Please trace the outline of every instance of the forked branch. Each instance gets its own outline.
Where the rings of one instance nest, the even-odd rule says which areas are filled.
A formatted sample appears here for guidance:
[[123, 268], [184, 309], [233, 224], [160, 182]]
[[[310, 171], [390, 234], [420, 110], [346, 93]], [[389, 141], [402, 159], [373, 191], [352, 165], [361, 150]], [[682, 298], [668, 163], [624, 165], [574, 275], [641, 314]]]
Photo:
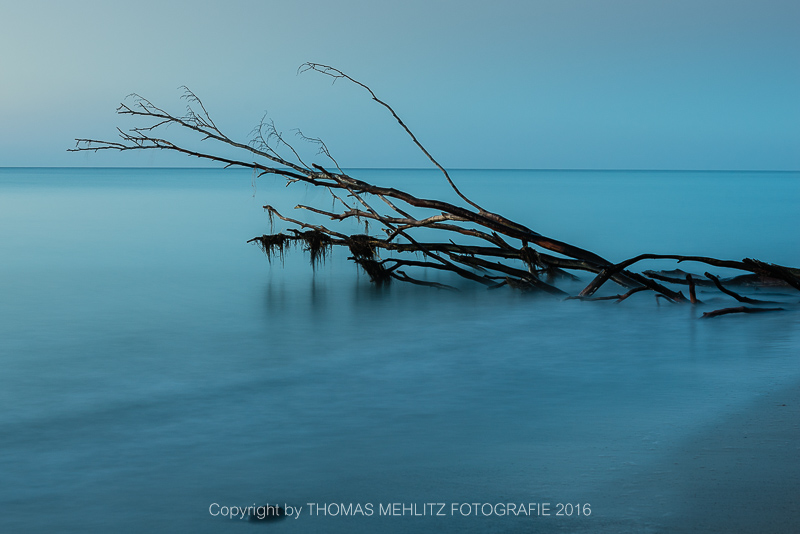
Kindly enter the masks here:
[[[331, 66], [307, 62], [298, 70], [316, 72], [339, 81], [343, 79], [367, 91], [373, 100], [384, 107], [444, 178], [465, 205], [430, 198], [393, 187], [378, 186], [345, 173], [322, 140], [296, 132], [296, 139], [316, 146], [320, 163], [304, 157], [265, 115], [256, 126], [247, 142], [233, 140], [219, 129], [199, 97], [184, 86], [182, 98], [188, 103], [184, 115], [172, 114], [135, 93], [119, 106], [116, 113], [146, 122], [125, 131], [117, 129], [118, 139], [111, 141], [81, 138], [71, 151], [101, 151], [167, 150], [233, 167], [251, 169], [256, 175], [274, 174], [284, 177], [289, 185], [300, 182], [324, 189], [330, 194], [331, 209], [301, 204], [296, 209], [326, 217], [338, 224], [364, 223], [364, 232], [341, 231], [285, 215], [270, 205], [264, 206], [271, 222], [276, 218], [289, 226], [287, 231], [262, 235], [248, 240], [261, 246], [268, 258], [283, 257], [289, 246], [299, 246], [310, 254], [312, 265], [320, 264], [334, 246], [349, 249], [351, 259], [379, 286], [395, 280], [439, 288], [454, 289], [451, 285], [410, 275], [405, 271], [412, 268], [416, 273], [443, 272], [492, 289], [504, 286], [565, 298], [570, 293], [554, 285], [554, 281], [579, 279], [573, 272], [592, 272], [593, 278], [573, 299], [626, 301], [630, 296], [647, 291], [674, 303], [691, 302], [699, 304], [695, 286], [711, 283], [687, 273], [682, 276], [646, 271], [639, 273], [629, 269], [644, 260], [673, 260], [679, 262], [693, 262], [750, 273], [757, 283], [784, 286], [800, 290], [800, 270], [750, 259], [735, 261], [696, 256], [643, 254], [615, 264], [589, 250], [537, 233], [524, 225], [483, 208], [461, 192], [446, 169], [432, 156], [398, 114], [368, 86]], [[205, 149], [177, 144], [164, 135], [170, 125], [193, 134]], [[726, 288], [714, 274], [705, 274], [717, 289], [741, 302], [757, 305], [769, 302], [744, 297]], [[627, 290], [621, 294], [595, 297], [595, 293], [611, 280]], [[739, 307], [707, 312], [706, 317], [775, 309]], [[240, 156], [233, 158], [216, 155], [214, 146], [238, 149]], [[664, 284], [689, 284], [690, 299]], [[332, 164], [335, 171], [324, 166]]]

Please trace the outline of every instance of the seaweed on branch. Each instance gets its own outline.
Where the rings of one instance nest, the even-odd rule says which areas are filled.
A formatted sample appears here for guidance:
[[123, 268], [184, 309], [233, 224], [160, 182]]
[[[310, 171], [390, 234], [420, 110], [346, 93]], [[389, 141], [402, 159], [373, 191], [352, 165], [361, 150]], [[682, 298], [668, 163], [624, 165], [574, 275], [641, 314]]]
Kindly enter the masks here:
[[276, 234], [264, 235], [248, 240], [248, 243], [252, 242], [257, 244], [265, 254], [271, 263], [272, 256], [277, 253], [282, 264], [284, 260], [284, 253], [288, 248], [289, 244], [293, 239], [292, 237], [281, 233]]
[[304, 251], [309, 252], [312, 269], [325, 262], [324, 261], [332, 246], [332, 242], [330, 237], [319, 230], [314, 229], [303, 232], [292, 230], [295, 234], [296, 239], [305, 242]]
[[357, 234], [349, 236], [347, 243], [348, 247], [354, 258], [361, 259], [374, 259], [376, 253], [376, 249], [371, 237], [364, 234]]

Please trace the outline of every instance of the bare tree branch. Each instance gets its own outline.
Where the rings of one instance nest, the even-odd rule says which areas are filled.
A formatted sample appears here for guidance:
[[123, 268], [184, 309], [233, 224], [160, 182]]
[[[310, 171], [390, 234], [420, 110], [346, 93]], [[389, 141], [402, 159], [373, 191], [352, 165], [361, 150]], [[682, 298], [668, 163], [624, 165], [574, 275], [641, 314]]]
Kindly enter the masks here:
[[[304, 212], [324, 216], [338, 224], [348, 221], [364, 223], [364, 233], [348, 233], [284, 215], [271, 205], [264, 206], [271, 224], [276, 218], [289, 228], [283, 232], [267, 234], [248, 240], [262, 248], [269, 259], [280, 258], [294, 245], [308, 252], [313, 267], [322, 263], [330, 250], [338, 246], [350, 250], [350, 259], [366, 272], [377, 286], [394, 280], [443, 289], [455, 289], [448, 285], [412, 276], [406, 270], [444, 272], [492, 289], [506, 286], [524, 291], [585, 300], [614, 300], [620, 303], [635, 293], [650, 291], [672, 303], [698, 302], [694, 286], [712, 284], [682, 271], [659, 273], [651, 271], [634, 272], [629, 269], [642, 260], [688, 261], [751, 273], [731, 280], [759, 285], [775, 285], [800, 289], [800, 270], [746, 258], [739, 262], [700, 256], [642, 254], [615, 264], [588, 250], [538, 233], [526, 226], [489, 211], [462, 194], [448, 173], [422, 144], [389, 104], [379, 98], [368, 86], [327, 65], [306, 62], [299, 70], [319, 72], [336, 80], [344, 79], [366, 90], [374, 101], [385, 107], [427, 158], [441, 171], [450, 187], [465, 202], [467, 207], [389, 187], [379, 186], [346, 174], [323, 141], [295, 130], [298, 142], [312, 144], [324, 164], [333, 164], [335, 171], [304, 157], [265, 114], [253, 130], [249, 142], [234, 141], [219, 129], [199, 97], [186, 87], [182, 88], [187, 107], [185, 114], [175, 116], [135, 93], [117, 108], [117, 113], [145, 123], [126, 130], [117, 129], [118, 140], [109, 141], [81, 137], [70, 151], [103, 151], [166, 150], [232, 167], [252, 169], [254, 176], [273, 174], [286, 178], [287, 186], [299, 182], [324, 189], [330, 196], [330, 209], [301, 204], [295, 207]], [[160, 133], [173, 126], [196, 136], [198, 142], [239, 150], [239, 157], [224, 157], [190, 144], [178, 144]], [[579, 279], [573, 272], [592, 272], [594, 277], [575, 298], [554, 284], [565, 279]], [[722, 292], [750, 305], [767, 303], [729, 291], [716, 276], [706, 272], [706, 277]], [[704, 318], [735, 313], [753, 313], [778, 309], [739, 307], [707, 312]], [[592, 296], [610, 280], [627, 289], [625, 293], [607, 296]], [[664, 284], [689, 286], [689, 298]], [[377, 197], [383, 210], [390, 209], [389, 216], [372, 206]], [[378, 229], [378, 235], [369, 234], [370, 225]]]
[[781, 311], [785, 311], [785, 308], [753, 308], [742, 306], [738, 307], [726, 308], [703, 313], [702, 318], [711, 318], [724, 315], [736, 313], [757, 313]]

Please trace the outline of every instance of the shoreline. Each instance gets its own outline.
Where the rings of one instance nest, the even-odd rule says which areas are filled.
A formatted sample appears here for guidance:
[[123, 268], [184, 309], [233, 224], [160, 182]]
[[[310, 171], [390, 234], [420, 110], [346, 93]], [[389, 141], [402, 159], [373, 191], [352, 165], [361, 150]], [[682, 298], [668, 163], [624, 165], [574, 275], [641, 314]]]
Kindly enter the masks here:
[[790, 385], [769, 390], [750, 404], [735, 408], [732, 413], [713, 423], [702, 432], [681, 443], [655, 467], [652, 480], [671, 503], [670, 512], [653, 521], [661, 526], [657, 531], [692, 533], [700, 532], [743, 533], [747, 532], [792, 533], [800, 528], [800, 420], [800, 380]]

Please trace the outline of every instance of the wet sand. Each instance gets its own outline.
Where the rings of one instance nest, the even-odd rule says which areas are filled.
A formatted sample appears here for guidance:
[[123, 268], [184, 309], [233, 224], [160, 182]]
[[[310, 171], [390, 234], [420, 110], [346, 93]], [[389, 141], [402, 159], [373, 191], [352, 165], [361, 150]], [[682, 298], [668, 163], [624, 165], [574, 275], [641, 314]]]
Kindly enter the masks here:
[[794, 533], [800, 531], [800, 382], [790, 386], [767, 392], [754, 402], [711, 424], [701, 433], [680, 444], [658, 465], [651, 471], [650, 487], [662, 497], [665, 505], [661, 517], [654, 517], [651, 524], [653, 532], [698, 533]]

